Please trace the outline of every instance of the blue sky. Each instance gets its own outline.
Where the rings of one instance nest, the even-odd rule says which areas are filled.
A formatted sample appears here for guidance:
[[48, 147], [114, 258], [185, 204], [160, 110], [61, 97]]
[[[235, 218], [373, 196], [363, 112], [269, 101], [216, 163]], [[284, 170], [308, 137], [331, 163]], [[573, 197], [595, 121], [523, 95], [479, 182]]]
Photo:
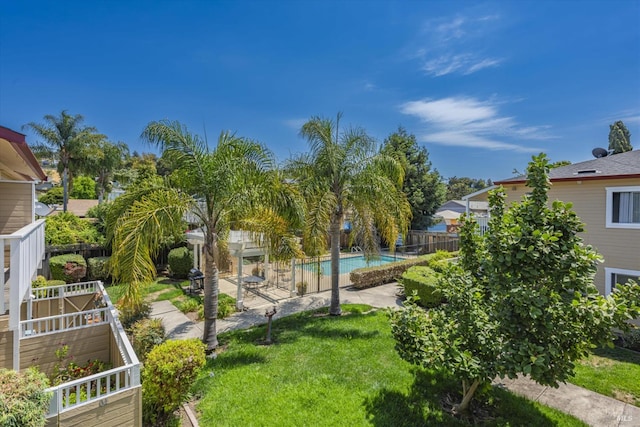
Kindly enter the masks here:
[[[298, 134], [301, 124], [313, 115], [332, 117], [343, 111], [342, 123], [361, 126], [380, 142], [401, 124], [428, 149], [433, 166], [445, 177], [457, 176], [497, 179], [510, 177], [514, 168], [523, 170], [532, 154], [545, 151], [552, 160], [590, 160], [592, 147], [607, 146], [608, 125], [621, 118], [632, 133], [632, 144], [640, 150], [640, 1], [503, 1], [499, 2], [425, 1], [382, 2], [376, 1], [111, 1], [5, 1], [0, 4], [0, 124], [19, 131], [23, 124], [64, 110], [80, 115], [113, 141], [125, 141], [134, 151], [155, 151], [138, 139], [147, 122], [163, 119], [178, 120], [213, 143], [222, 129], [266, 143], [281, 161], [308, 147]], [[26, 131], [30, 144], [38, 140]]]

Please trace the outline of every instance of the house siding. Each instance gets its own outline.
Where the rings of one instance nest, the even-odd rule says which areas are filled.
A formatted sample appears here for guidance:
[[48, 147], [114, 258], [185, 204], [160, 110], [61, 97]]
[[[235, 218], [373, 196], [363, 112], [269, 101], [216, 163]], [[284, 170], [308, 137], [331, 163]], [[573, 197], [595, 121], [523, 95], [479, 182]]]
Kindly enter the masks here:
[[[640, 186], [640, 180], [635, 178], [627, 179], [609, 179], [574, 181], [562, 181], [553, 183], [548, 194], [550, 204], [556, 200], [573, 203], [572, 208], [578, 215], [585, 225], [585, 232], [580, 235], [586, 244], [591, 245], [604, 257], [604, 262], [598, 265], [595, 283], [600, 293], [605, 293], [605, 278], [604, 271], [605, 267], [635, 270], [640, 270], [640, 229], [622, 229], [606, 228], [606, 187], [623, 186]], [[507, 195], [507, 203], [511, 203], [521, 200], [523, 195], [532, 191], [523, 184], [505, 185], [505, 191]]]
[[14, 182], [0, 181], [0, 193], [2, 201], [0, 204], [0, 234], [10, 234], [29, 224], [33, 221], [33, 183], [29, 182]]

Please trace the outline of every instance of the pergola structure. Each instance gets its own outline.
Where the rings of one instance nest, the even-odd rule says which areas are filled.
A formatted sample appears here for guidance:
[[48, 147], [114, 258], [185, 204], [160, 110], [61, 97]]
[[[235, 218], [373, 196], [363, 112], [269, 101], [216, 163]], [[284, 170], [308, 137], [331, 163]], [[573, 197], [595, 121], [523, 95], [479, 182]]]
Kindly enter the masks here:
[[[230, 255], [237, 258], [237, 284], [236, 307], [239, 311], [243, 310], [244, 304], [243, 300], [244, 296], [243, 286], [243, 259], [247, 257], [264, 256], [264, 277], [269, 277], [269, 255], [264, 246], [257, 243], [252, 239], [249, 232], [241, 230], [231, 230], [227, 241]], [[200, 229], [188, 231], [185, 233], [188, 243], [193, 245], [194, 268], [202, 270], [202, 247], [204, 243], [204, 232]], [[292, 283], [291, 296], [295, 296], [295, 285]]]

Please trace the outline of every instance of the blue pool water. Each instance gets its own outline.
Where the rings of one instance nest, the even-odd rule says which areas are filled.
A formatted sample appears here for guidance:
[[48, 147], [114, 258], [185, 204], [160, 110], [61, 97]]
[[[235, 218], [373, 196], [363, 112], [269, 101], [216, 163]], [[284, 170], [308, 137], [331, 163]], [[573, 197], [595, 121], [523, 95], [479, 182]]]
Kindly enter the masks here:
[[[403, 260], [404, 258], [383, 255], [371, 260], [368, 262], [362, 254], [358, 256], [348, 257], [344, 257], [340, 259], [340, 274], [350, 273], [352, 271], [359, 268], [367, 267], [378, 266], [392, 262]], [[319, 262], [322, 274], [329, 276], [331, 273], [331, 261], [329, 260]], [[305, 264], [304, 269], [308, 271], [316, 271], [318, 263]]]

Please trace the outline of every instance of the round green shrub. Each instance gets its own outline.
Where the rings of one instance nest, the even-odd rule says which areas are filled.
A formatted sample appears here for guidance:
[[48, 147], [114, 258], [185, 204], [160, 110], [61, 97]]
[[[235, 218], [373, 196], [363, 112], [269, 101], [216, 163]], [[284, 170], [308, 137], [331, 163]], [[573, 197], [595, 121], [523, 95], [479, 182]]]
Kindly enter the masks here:
[[55, 256], [50, 258], [49, 264], [51, 275], [54, 280], [62, 280], [66, 283], [71, 283], [78, 282], [86, 276], [87, 268], [86, 262], [82, 255], [74, 254], [66, 254], [64, 255]]
[[87, 276], [88, 280], [97, 280], [106, 281], [110, 278], [108, 268], [108, 262], [111, 257], [105, 256], [101, 257], [95, 257], [87, 259]]
[[197, 377], [200, 370], [205, 364], [205, 346], [199, 339], [189, 339], [187, 340], [173, 340], [167, 341], [155, 347], [148, 354], [142, 372], [143, 422], [147, 425], [166, 425], [167, 421], [171, 419], [172, 415], [188, 397], [191, 388]]
[[63, 204], [63, 186], [55, 186], [50, 189], [46, 192], [38, 196], [38, 201], [45, 204], [50, 205]]
[[165, 330], [160, 319], [142, 319], [133, 324], [130, 331], [132, 338], [132, 346], [140, 361], [144, 362], [149, 352], [156, 346], [164, 342], [165, 340]]
[[169, 268], [174, 278], [182, 279], [187, 278], [190, 270], [193, 266], [193, 257], [192, 253], [187, 247], [183, 247], [173, 249], [169, 252], [168, 257]]
[[46, 426], [46, 411], [48, 410], [51, 394], [45, 391], [49, 384], [46, 375], [30, 367], [27, 371], [19, 372], [12, 370], [0, 369], [0, 426]]
[[418, 304], [427, 307], [433, 307], [442, 303], [442, 293], [439, 287], [439, 274], [429, 267], [423, 266], [415, 266], [410, 268], [404, 273], [399, 281], [404, 287], [405, 295], [410, 296], [415, 292], [419, 298]]
[[49, 280], [46, 282], [46, 286], [61, 286], [66, 284], [67, 283], [63, 280]]

